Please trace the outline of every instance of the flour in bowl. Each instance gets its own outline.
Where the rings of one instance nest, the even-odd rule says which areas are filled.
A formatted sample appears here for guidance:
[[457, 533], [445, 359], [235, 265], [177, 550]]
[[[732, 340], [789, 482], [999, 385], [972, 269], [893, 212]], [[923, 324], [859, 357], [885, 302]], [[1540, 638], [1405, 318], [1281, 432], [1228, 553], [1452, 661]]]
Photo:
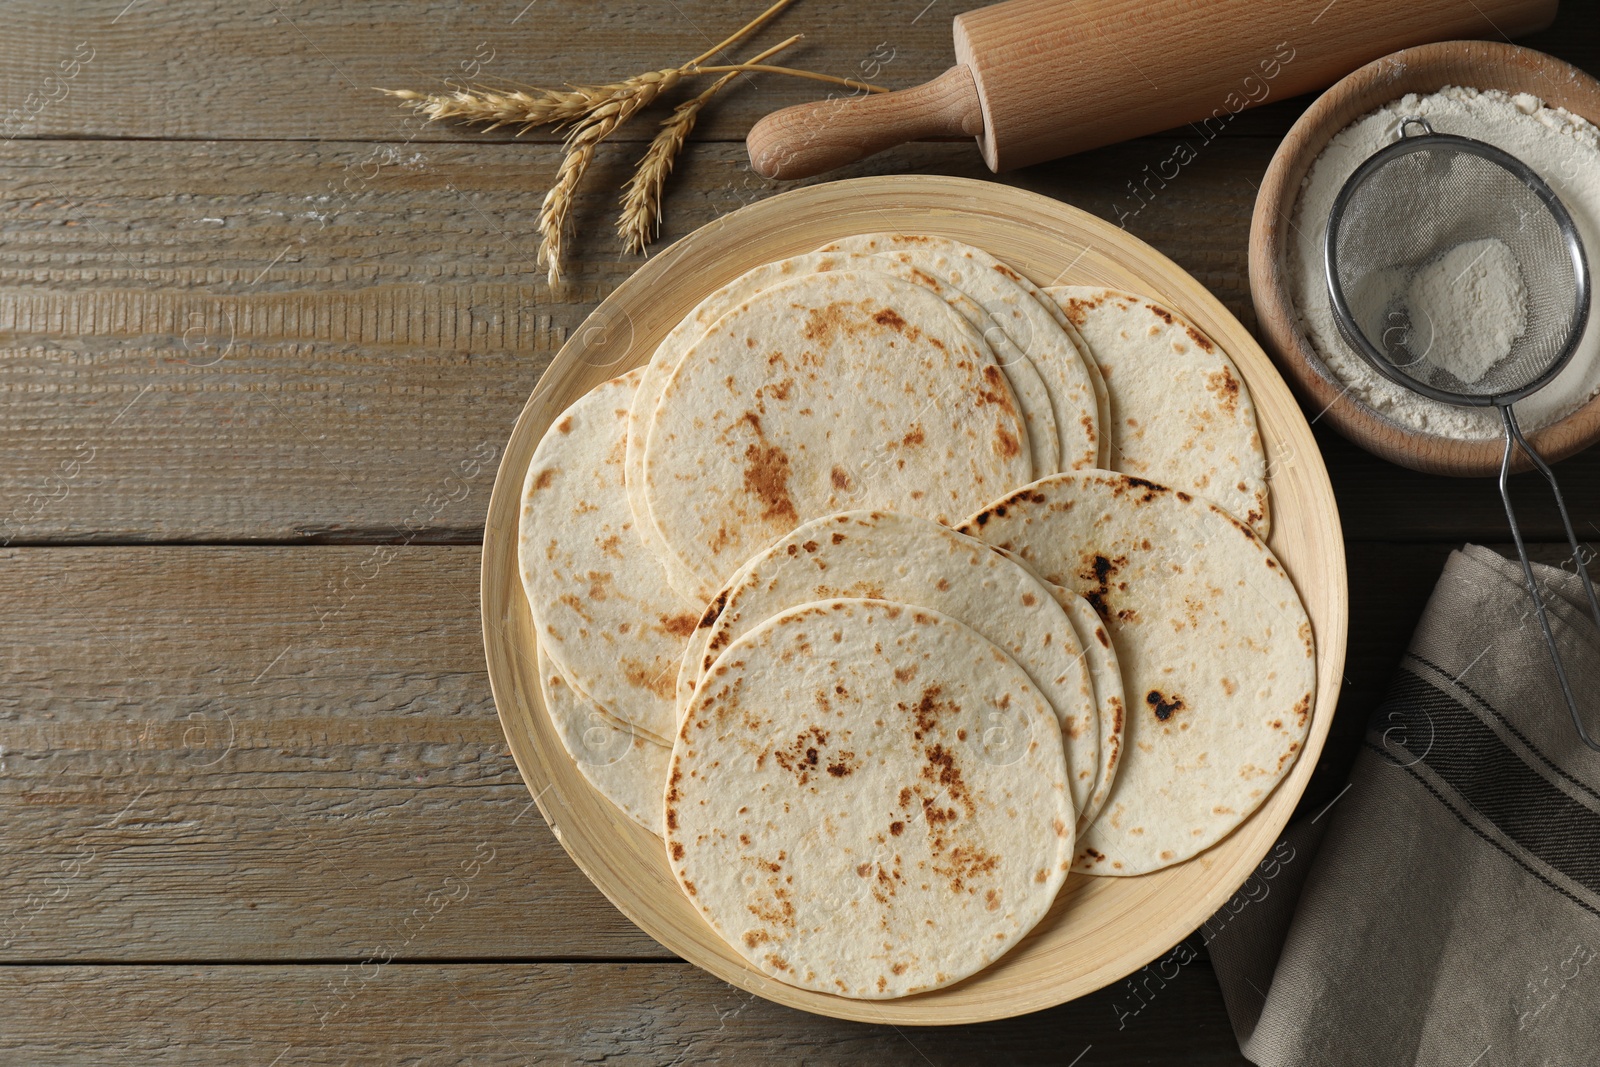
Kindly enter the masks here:
[[[1333, 200], [1356, 167], [1397, 138], [1402, 118], [1423, 116], [1437, 132], [1470, 137], [1496, 146], [1525, 162], [1553, 188], [1574, 219], [1592, 263], [1600, 252], [1600, 128], [1565, 110], [1546, 107], [1536, 96], [1450, 86], [1434, 94], [1405, 96], [1352, 123], [1329, 141], [1306, 177], [1295, 204], [1288, 266], [1291, 288], [1302, 327], [1329, 374], [1364, 405], [1406, 428], [1457, 438], [1493, 438], [1502, 434], [1502, 422], [1494, 409], [1456, 407], [1427, 399], [1380, 376], [1344, 342], [1334, 321], [1322, 268], [1322, 237]], [[1506, 354], [1526, 323], [1528, 293], [1514, 258], [1501, 241], [1464, 242], [1412, 279], [1404, 299], [1412, 311], [1413, 329], [1431, 331], [1415, 339], [1415, 350], [1427, 352], [1429, 361], [1469, 384], [1480, 379]], [[1515, 405], [1522, 427], [1531, 430], [1563, 418], [1600, 390], [1600, 329], [1591, 321], [1570, 363], [1547, 387]]]

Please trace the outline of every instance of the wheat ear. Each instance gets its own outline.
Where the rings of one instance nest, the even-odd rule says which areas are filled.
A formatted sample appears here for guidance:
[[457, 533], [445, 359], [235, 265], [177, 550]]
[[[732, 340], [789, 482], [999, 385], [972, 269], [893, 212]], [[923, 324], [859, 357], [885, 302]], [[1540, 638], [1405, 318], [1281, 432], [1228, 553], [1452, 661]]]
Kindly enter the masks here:
[[498, 89], [478, 84], [444, 93], [424, 93], [411, 90], [376, 89], [403, 102], [431, 122], [455, 119], [465, 122], [486, 124], [489, 131], [506, 125], [519, 127], [519, 135], [541, 125], [573, 123], [590, 116], [606, 105], [642, 95], [652, 100], [686, 75], [693, 76], [699, 65], [758, 30], [795, 0], [780, 0], [708, 51], [678, 67], [646, 72], [624, 80], [604, 85], [574, 86], [559, 88]]
[[541, 239], [537, 262], [546, 268], [549, 285], [553, 288], [561, 282], [563, 262], [563, 244], [567, 218], [573, 203], [577, 187], [593, 158], [595, 147], [676, 80], [671, 79], [652, 92], [642, 92], [608, 101], [596, 108], [576, 126], [566, 140], [563, 159], [554, 183], [543, 201], [538, 222]]
[[[699, 113], [715, 95], [738, 75], [737, 71], [725, 74], [695, 97], [682, 103], [664, 120], [625, 188], [617, 231], [629, 253], [641, 253], [654, 238], [660, 223], [662, 195], [667, 178], [673, 168], [675, 160], [696, 124]], [[748, 63], [758, 63], [797, 43], [803, 35], [795, 35], [752, 58]]]
[[455, 119], [471, 123], [485, 123], [489, 130], [508, 125], [519, 127], [519, 134], [541, 125], [570, 123], [589, 117], [606, 106], [642, 97], [647, 103], [675, 85], [686, 74], [682, 68], [666, 68], [640, 74], [616, 83], [598, 86], [573, 86], [563, 89], [543, 89], [503, 91], [481, 86], [473, 86], [447, 93], [427, 94], [409, 90], [379, 90], [404, 102], [431, 121]]
[[486, 131], [505, 126], [517, 126], [519, 135], [541, 125], [572, 123], [591, 116], [605, 106], [642, 95], [652, 100], [684, 78], [739, 73], [770, 73], [818, 81], [861, 92], [882, 93], [887, 89], [857, 80], [751, 61], [744, 64], [701, 66], [693, 64], [643, 73], [616, 83], [600, 86], [571, 86], [565, 89], [502, 90], [477, 84], [446, 93], [427, 94], [411, 90], [376, 89], [403, 102], [431, 122], [452, 119], [475, 124], [486, 124]]

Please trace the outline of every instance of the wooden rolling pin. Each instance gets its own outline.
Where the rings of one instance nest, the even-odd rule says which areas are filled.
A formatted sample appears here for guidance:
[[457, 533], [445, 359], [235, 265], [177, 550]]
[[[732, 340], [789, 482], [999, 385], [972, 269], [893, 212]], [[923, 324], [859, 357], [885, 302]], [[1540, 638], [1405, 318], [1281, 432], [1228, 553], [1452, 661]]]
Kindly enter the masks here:
[[954, 18], [955, 66], [928, 83], [893, 93], [837, 98], [790, 107], [767, 115], [746, 138], [752, 164], [762, 176], [785, 179], [809, 177], [909, 140], [975, 136], [987, 165], [998, 172], [1192, 122], [1214, 134], [1241, 110], [1269, 99], [1281, 99], [1324, 87], [1366, 62], [1401, 48], [1440, 40], [1521, 35], [1550, 25], [1559, 0], [1101, 0], [1011, 0]]

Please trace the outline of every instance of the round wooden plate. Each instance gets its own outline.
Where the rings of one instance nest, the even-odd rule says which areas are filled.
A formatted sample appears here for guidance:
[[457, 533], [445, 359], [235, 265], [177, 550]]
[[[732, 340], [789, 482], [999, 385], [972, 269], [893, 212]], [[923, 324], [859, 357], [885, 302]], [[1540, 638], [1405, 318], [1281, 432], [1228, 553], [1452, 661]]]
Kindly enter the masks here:
[[[497, 476], [487, 520], [482, 567], [482, 620], [491, 683], [502, 724], [522, 775], [557, 837], [582, 870], [621, 911], [664, 946], [729, 983], [778, 1003], [847, 1020], [914, 1025], [953, 1024], [1004, 1018], [1053, 1006], [1115, 981], [1166, 952], [1224, 904], [1274, 844], [1312, 773], [1334, 713], [1346, 646], [1347, 586], [1341, 531], [1331, 486], [1308, 424], [1272, 364], [1236, 319], [1199, 283], [1155, 250], [1105, 222], [1048, 198], [996, 184], [938, 176], [890, 176], [843, 181], [795, 190], [737, 211], [698, 230], [648, 262], [599, 305], [554, 359], [513, 430]], [[1318, 690], [1309, 738], [1296, 766], [1257, 812], [1224, 841], [1186, 863], [1138, 878], [1071, 877], [1045, 920], [998, 963], [955, 986], [893, 1001], [853, 1000], [782, 985], [749, 967], [708, 928], [670, 875], [661, 841], [629, 820], [588, 785], [568, 757], [541, 706], [533, 628], [518, 574], [517, 530], [524, 471], [545, 429], [563, 409], [596, 384], [646, 362], [658, 342], [704, 295], [751, 268], [858, 232], [939, 233], [986, 248], [1040, 284], [1099, 284], [1151, 295], [1188, 316], [1231, 355], [1252, 391], [1268, 456], [1274, 520], [1270, 545], [1294, 580], [1312, 620], [1318, 651]]]
[[[1503, 451], [1502, 438], [1463, 440], [1415, 430], [1389, 420], [1354, 398], [1322, 361], [1301, 328], [1290, 290], [1287, 256], [1295, 199], [1304, 179], [1329, 140], [1356, 119], [1408, 93], [1428, 94], [1452, 85], [1532, 94], [1594, 122], [1600, 122], [1600, 80], [1558, 59], [1530, 49], [1499, 42], [1451, 41], [1406, 48], [1359, 68], [1329, 88], [1298, 119], [1276, 151], [1261, 184], [1253, 213], [1249, 252], [1251, 288], [1260, 330], [1269, 349], [1307, 402], [1348, 439], [1386, 460], [1427, 473], [1457, 476], [1491, 476], [1498, 473]], [[1598, 396], [1562, 419], [1527, 435], [1544, 460], [1554, 463], [1600, 440], [1600, 400]], [[1518, 451], [1515, 469], [1527, 470], [1531, 465]]]

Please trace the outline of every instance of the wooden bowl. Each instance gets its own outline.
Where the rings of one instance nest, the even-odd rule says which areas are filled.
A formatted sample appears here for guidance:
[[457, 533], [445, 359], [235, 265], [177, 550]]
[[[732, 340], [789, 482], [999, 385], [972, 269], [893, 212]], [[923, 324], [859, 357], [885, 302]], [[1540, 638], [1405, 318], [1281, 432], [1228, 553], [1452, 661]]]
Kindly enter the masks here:
[[[623, 913], [672, 952], [746, 991], [809, 1012], [875, 1023], [938, 1025], [998, 1019], [1047, 1008], [1118, 980], [1168, 951], [1225, 903], [1273, 846], [1311, 776], [1333, 717], [1346, 646], [1347, 596], [1343, 544], [1331, 485], [1309, 426], [1281, 377], [1242, 325], [1199, 283], [1155, 250], [1111, 225], [1052, 199], [992, 183], [937, 176], [889, 176], [836, 182], [787, 192], [714, 221], [650, 260], [608, 297], [561, 349], [522, 412], [502, 457], [487, 518], [482, 567], [482, 620], [490, 678], [501, 722], [522, 775], [552, 830], [581, 869]], [[1134, 879], [1071, 876], [1045, 920], [1001, 959], [967, 981], [939, 990], [890, 1001], [853, 1000], [784, 985], [747, 966], [706, 924], [673, 880], [661, 841], [620, 813], [580, 776], [541, 706], [533, 627], [517, 569], [517, 531], [524, 474], [538, 440], [562, 410], [596, 384], [646, 362], [660, 340], [705, 294], [758, 264], [807, 251], [851, 234], [884, 230], [945, 235], [986, 248], [1040, 284], [1096, 284], [1145, 293], [1184, 313], [1229, 353], [1252, 392], [1269, 463], [1274, 527], [1269, 543], [1305, 601], [1317, 647], [1317, 693], [1309, 736], [1295, 767], [1255, 813], [1222, 842], [1187, 862]]]
[[[1600, 125], [1600, 81], [1565, 62], [1527, 48], [1496, 42], [1452, 41], [1407, 48], [1363, 66], [1333, 85], [1302, 115], [1279, 146], [1264, 177], [1254, 208], [1249, 251], [1251, 292], [1261, 335], [1280, 367], [1308, 406], [1351, 441], [1387, 460], [1422, 472], [1456, 476], [1488, 476], [1498, 474], [1503, 449], [1502, 439], [1462, 440], [1414, 430], [1385, 418], [1349, 394], [1341, 381], [1325, 367], [1300, 327], [1289, 284], [1287, 246], [1295, 198], [1309, 170], [1329, 140], [1356, 119], [1408, 93], [1429, 94], [1450, 85], [1530, 93]], [[1585, 448], [1600, 437], [1600, 400], [1598, 396], [1562, 419], [1527, 436], [1543, 458], [1551, 463]], [[1519, 469], [1526, 469], [1527, 461], [1518, 453]], [[1592, 263], [1600, 250], [1589, 250]]]

